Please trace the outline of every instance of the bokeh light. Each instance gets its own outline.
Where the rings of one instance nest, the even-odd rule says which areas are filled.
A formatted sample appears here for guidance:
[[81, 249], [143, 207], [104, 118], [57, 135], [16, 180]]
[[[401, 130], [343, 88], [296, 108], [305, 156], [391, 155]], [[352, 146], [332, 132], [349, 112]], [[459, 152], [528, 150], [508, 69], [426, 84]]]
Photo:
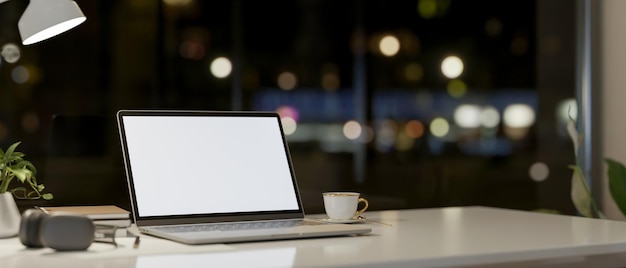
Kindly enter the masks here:
[[441, 117], [437, 117], [431, 121], [430, 126], [429, 128], [432, 135], [436, 137], [442, 138], [448, 134], [450, 130], [450, 126], [447, 120]]
[[283, 118], [288, 117], [294, 119], [296, 122], [299, 121], [299, 113], [297, 109], [291, 106], [287, 105], [284, 105], [277, 108], [276, 111], [282, 119]]
[[535, 113], [533, 109], [529, 105], [525, 104], [511, 104], [504, 109], [503, 116], [503, 122], [505, 126], [513, 128], [526, 128], [532, 126], [535, 122]]
[[195, 41], [185, 41], [180, 44], [179, 49], [180, 56], [187, 59], [197, 60], [202, 60], [205, 56], [205, 48], [203, 44], [199, 42]]
[[215, 77], [220, 78], [224, 78], [230, 75], [230, 74], [232, 70], [232, 66], [231, 62], [228, 58], [224, 57], [218, 57], [211, 62], [210, 68], [211, 72]]
[[[3, 46], [0, 53], [2, 58], [4, 58], [5, 61], [9, 63], [13, 63], [17, 62], [20, 58], [21, 54], [20, 50], [18, 46], [12, 43], [8, 43]], [[1, 63], [1, 58], [0, 61]]]
[[347, 122], [346, 122], [343, 127], [343, 133], [345, 137], [351, 140], [355, 140], [358, 139], [361, 135], [363, 131], [361, 126], [357, 121], [351, 120]]
[[403, 29], [405, 30], [398, 30], [396, 35], [399, 41], [400, 45], [400, 50], [405, 54], [409, 56], [418, 56], [421, 46], [420, 41], [416, 34], [409, 30]]
[[400, 44], [398, 38], [392, 35], [386, 35], [380, 40], [379, 45], [380, 52], [384, 55], [388, 57], [391, 57], [397, 54], [400, 49]]
[[23, 84], [29, 81], [30, 77], [30, 72], [25, 66], [21, 65], [20, 66], [16, 66], [12, 71], [11, 73], [11, 77], [14, 82], [18, 84]]
[[457, 107], [454, 112], [454, 120], [457, 125], [464, 128], [478, 128], [481, 124], [481, 109], [478, 105], [464, 104]]
[[500, 123], [500, 115], [498, 111], [495, 107], [491, 106], [487, 106], [482, 109], [481, 114], [481, 125], [486, 128], [493, 128], [497, 127]]
[[399, 151], [407, 151], [411, 149], [412, 149], [415, 144], [415, 139], [412, 138], [407, 135], [406, 132], [399, 132], [397, 137], [396, 139], [395, 148]]
[[424, 125], [421, 121], [417, 120], [411, 120], [406, 124], [405, 129], [406, 135], [414, 139], [417, 139], [423, 136], [424, 132]]
[[22, 117], [21, 121], [22, 127], [25, 132], [30, 134], [34, 133], [38, 131], [40, 127], [40, 119], [38, 115], [34, 112], [26, 112]]
[[417, 3], [417, 11], [420, 17], [427, 19], [431, 19], [437, 17], [442, 16], [446, 14], [450, 4], [450, 0], [419, 0]]
[[546, 164], [542, 162], [536, 162], [530, 166], [528, 173], [530, 178], [535, 181], [538, 182], [546, 180], [549, 176], [550, 170], [547, 164]]
[[435, 18], [437, 9], [436, 2], [435, 0], [420, 0], [417, 7], [418, 13], [422, 18], [427, 19]]
[[289, 117], [281, 117], [281, 122], [283, 129], [284, 134], [287, 135], [291, 135], [295, 133], [297, 129], [297, 123], [293, 118]]
[[510, 48], [512, 54], [518, 56], [522, 56], [528, 52], [529, 48], [529, 42], [528, 38], [524, 35], [519, 34], [514, 37], [514, 38], [511, 43]]
[[463, 61], [458, 57], [456, 56], [448, 56], [442, 61], [441, 66], [441, 70], [444, 75], [448, 78], [453, 79], [458, 77], [463, 73], [464, 67]]
[[163, 0], [163, 2], [165, 5], [172, 6], [187, 6], [192, 4], [193, 2], [193, 0]]
[[467, 87], [465, 83], [461, 80], [457, 79], [453, 79], [448, 82], [447, 89], [449, 95], [455, 98], [461, 98], [465, 95], [467, 91]]
[[329, 91], [336, 90], [339, 88], [340, 84], [340, 79], [337, 73], [327, 72], [322, 75], [322, 79], [321, 84], [324, 89]]
[[295, 74], [286, 71], [279, 74], [277, 81], [278, 87], [284, 90], [291, 90], [295, 88], [297, 86], [298, 80]]

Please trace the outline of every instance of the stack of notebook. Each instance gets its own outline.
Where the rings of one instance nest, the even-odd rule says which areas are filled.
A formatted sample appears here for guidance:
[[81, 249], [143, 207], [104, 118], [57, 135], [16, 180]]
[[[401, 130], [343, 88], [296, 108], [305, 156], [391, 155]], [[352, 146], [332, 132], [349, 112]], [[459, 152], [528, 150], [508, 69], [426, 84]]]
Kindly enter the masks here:
[[116, 236], [126, 236], [127, 229], [131, 224], [130, 215], [129, 211], [123, 209], [113, 205], [97, 205], [93, 206], [67, 206], [45, 207], [40, 207], [38, 208], [48, 213], [62, 212], [83, 215], [91, 219], [95, 225], [104, 225], [117, 227]]

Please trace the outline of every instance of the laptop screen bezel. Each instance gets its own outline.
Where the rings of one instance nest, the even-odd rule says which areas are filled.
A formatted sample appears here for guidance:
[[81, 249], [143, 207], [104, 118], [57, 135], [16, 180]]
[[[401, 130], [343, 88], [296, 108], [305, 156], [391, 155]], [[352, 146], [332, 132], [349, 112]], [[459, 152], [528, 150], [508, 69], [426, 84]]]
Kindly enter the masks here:
[[[122, 154], [124, 162], [133, 219], [138, 226], [144, 226], [206, 223], [229, 222], [259, 220], [272, 220], [298, 218], [304, 218], [304, 211], [288, 145], [283, 130], [279, 114], [274, 112], [254, 111], [208, 111], [164, 110], [119, 110], [116, 115], [120, 139]], [[124, 122], [124, 118], [134, 116], [217, 116], [240, 117], [267, 117], [276, 119], [280, 129], [281, 137], [296, 197], [298, 209], [292, 210], [271, 211], [226, 213], [196, 214], [162, 216], [140, 216], [138, 206], [132, 172], [132, 167], [130, 161]]]

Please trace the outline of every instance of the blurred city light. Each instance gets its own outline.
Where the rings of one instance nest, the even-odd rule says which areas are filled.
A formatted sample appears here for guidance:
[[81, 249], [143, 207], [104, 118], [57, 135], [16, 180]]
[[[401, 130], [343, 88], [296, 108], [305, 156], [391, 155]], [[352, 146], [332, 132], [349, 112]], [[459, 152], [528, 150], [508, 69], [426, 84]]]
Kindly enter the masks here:
[[20, 50], [18, 46], [12, 43], [9, 43], [4, 45], [0, 51], [1, 56], [0, 58], [0, 62], [1, 62], [3, 57], [5, 61], [9, 63], [13, 63], [17, 62], [20, 58], [21, 54]]
[[16, 66], [12, 71], [11, 73], [11, 77], [14, 82], [18, 84], [23, 84], [27, 82], [30, 78], [30, 72], [25, 66], [21, 65], [20, 66]]
[[299, 114], [297, 109], [291, 106], [287, 105], [284, 105], [277, 108], [276, 111], [282, 119], [283, 118], [288, 117], [294, 119], [296, 122], [299, 121]]
[[324, 73], [322, 76], [322, 81], [321, 83], [323, 88], [330, 91], [338, 89], [340, 85], [340, 80], [339, 76], [335, 73], [327, 72], [329, 73]]
[[467, 90], [467, 87], [465, 83], [461, 80], [457, 79], [453, 79], [448, 82], [447, 89], [449, 95], [457, 99], [462, 97], [466, 94]]
[[379, 44], [379, 48], [382, 54], [388, 57], [391, 57], [396, 55], [400, 49], [400, 45], [399, 41], [396, 36], [390, 35], [386, 35], [380, 40]]
[[197, 60], [200, 60], [204, 58], [205, 54], [205, 48], [203, 44], [199, 42], [195, 41], [185, 41], [180, 44], [179, 49], [180, 56], [187, 59]]
[[495, 107], [491, 106], [487, 106], [482, 109], [480, 117], [481, 123], [482, 126], [486, 128], [493, 128], [497, 127], [500, 123], [500, 115], [498, 111]]
[[530, 166], [528, 173], [530, 178], [535, 181], [538, 182], [546, 180], [549, 176], [550, 171], [548, 165], [542, 162], [536, 162]]
[[463, 61], [458, 57], [456, 56], [448, 56], [442, 61], [441, 66], [441, 70], [444, 75], [448, 78], [453, 79], [458, 77], [463, 73], [464, 67]]
[[279, 74], [277, 81], [278, 87], [284, 90], [290, 90], [294, 89], [297, 85], [298, 81], [296, 75], [290, 72], [283, 72]]
[[229, 59], [228, 59], [224, 57], [218, 57], [211, 62], [210, 68], [211, 72], [215, 77], [220, 78], [224, 78], [230, 75], [230, 74], [232, 70], [232, 65]]
[[447, 120], [441, 117], [437, 117], [431, 121], [430, 126], [429, 128], [432, 135], [436, 137], [442, 138], [448, 134], [450, 130], [450, 126]]
[[349, 120], [351, 121], [346, 122], [343, 127], [343, 133], [345, 137], [351, 140], [355, 140], [359, 138], [362, 134], [362, 130], [361, 125], [357, 122], [353, 120]]
[[481, 124], [481, 119], [482, 113], [481, 109], [478, 105], [464, 104], [457, 107], [454, 112], [454, 117], [455, 123], [459, 126], [463, 128], [478, 128]]
[[523, 104], [511, 104], [505, 108], [503, 115], [503, 122], [505, 126], [512, 128], [526, 128], [532, 126], [535, 122], [535, 113], [533, 109], [529, 105]]
[[411, 120], [406, 124], [405, 129], [406, 135], [414, 139], [417, 139], [423, 136], [424, 132], [424, 125], [421, 121], [417, 120]]
[[287, 117], [281, 117], [281, 123], [283, 127], [283, 131], [285, 135], [291, 135], [296, 132], [297, 126], [297, 122], [293, 119], [295, 118]]
[[172, 6], [187, 6], [192, 4], [193, 2], [193, 0], [163, 0], [163, 2], [165, 5]]
[[418, 0], [417, 5], [417, 11], [419, 16], [425, 19], [431, 19], [446, 14], [450, 4], [450, 0]]
[[26, 112], [22, 117], [21, 121], [23, 130], [27, 133], [34, 133], [38, 131], [40, 126], [40, 121], [39, 117], [37, 113], [30, 111], [32, 112]]
[[516, 35], [511, 43], [510, 48], [512, 54], [517, 56], [521, 56], [527, 53], [529, 48], [528, 39], [525, 35], [521, 35], [520, 34]]
[[407, 135], [406, 132], [399, 132], [396, 139], [395, 148], [399, 151], [407, 151], [411, 149], [412, 149], [415, 144], [415, 139], [412, 138]]
[[527, 136], [528, 132], [529, 132], [529, 128], [517, 127], [517, 128], [505, 126], [503, 129], [503, 134], [504, 132], [505, 136], [512, 140], [520, 140]]

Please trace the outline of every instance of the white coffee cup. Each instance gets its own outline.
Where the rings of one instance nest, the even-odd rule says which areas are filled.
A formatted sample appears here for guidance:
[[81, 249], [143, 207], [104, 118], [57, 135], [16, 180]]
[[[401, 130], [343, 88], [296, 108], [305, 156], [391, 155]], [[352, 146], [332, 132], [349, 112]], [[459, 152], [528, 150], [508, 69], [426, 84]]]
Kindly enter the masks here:
[[[360, 194], [356, 192], [324, 192], [323, 195], [325, 209], [326, 213], [330, 219], [335, 220], [347, 220], [354, 219], [368, 208], [368, 202], [365, 198], [360, 198]], [[358, 211], [358, 203], [364, 203], [364, 207]]]

